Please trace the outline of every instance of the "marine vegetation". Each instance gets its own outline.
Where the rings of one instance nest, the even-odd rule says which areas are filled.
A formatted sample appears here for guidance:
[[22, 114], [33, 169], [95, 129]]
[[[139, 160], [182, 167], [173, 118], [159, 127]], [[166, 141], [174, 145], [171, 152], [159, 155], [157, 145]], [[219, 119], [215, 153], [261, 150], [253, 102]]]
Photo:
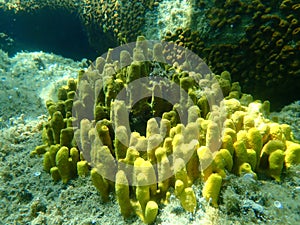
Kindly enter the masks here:
[[107, 54], [100, 57], [85, 71], [80, 71], [77, 79], [69, 79], [66, 85], [59, 88], [57, 92], [57, 100], [47, 100], [46, 105], [49, 115], [48, 122], [44, 123], [43, 136], [44, 145], [37, 146], [32, 155], [44, 155], [43, 169], [52, 175], [53, 181], [67, 183], [78, 176], [89, 176], [102, 198], [103, 202], [109, 201], [109, 194], [113, 191], [118, 202], [122, 216], [127, 218], [135, 214], [146, 224], [154, 222], [159, 211], [159, 205], [167, 204], [172, 191], [180, 201], [182, 208], [193, 214], [197, 206], [197, 199], [192, 185], [197, 181], [204, 183], [202, 194], [209, 204], [218, 207], [221, 188], [227, 176], [233, 174], [237, 176], [249, 176], [255, 179], [268, 179], [281, 180], [283, 170], [287, 170], [300, 162], [300, 144], [294, 138], [289, 125], [276, 123], [268, 118], [270, 111], [270, 102], [255, 100], [251, 95], [243, 93], [238, 82], [232, 82], [230, 72], [224, 71], [219, 74], [212, 73], [203, 61], [185, 49], [163, 42], [150, 42], [140, 35], [136, 43], [128, 44], [116, 49], [110, 49]]

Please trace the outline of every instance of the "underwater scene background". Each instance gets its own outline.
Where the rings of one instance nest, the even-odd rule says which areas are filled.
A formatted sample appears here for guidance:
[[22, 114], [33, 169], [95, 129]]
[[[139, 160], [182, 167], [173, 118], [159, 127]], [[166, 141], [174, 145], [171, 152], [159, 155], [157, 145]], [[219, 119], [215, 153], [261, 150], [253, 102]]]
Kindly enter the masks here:
[[130, 0], [0, 0], [0, 197], [0, 224], [297, 224], [300, 219], [300, 91], [300, 1], [244, 0]]

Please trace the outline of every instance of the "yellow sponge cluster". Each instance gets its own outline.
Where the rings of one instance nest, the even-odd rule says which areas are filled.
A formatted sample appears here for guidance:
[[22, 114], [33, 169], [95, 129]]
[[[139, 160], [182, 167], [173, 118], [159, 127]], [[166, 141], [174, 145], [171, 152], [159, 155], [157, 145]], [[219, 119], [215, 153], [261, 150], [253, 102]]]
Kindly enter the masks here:
[[[156, 50], [162, 47], [155, 43], [153, 52], [141, 36], [131, 56], [127, 50], [120, 51], [120, 62], [113, 60], [111, 50], [105, 58], [99, 57], [87, 71], [80, 73], [77, 80], [70, 79], [67, 86], [58, 90], [58, 102], [48, 101], [47, 106], [50, 115], [49, 120], [45, 125], [43, 134], [45, 145], [37, 147], [31, 154], [44, 154], [44, 169], [51, 174], [55, 181], [61, 180], [66, 183], [75, 176], [86, 176], [90, 173], [91, 180], [104, 201], [109, 201], [109, 192], [114, 191], [122, 214], [125, 219], [133, 214], [138, 215], [144, 223], [149, 224], [155, 221], [158, 211], [158, 205], [167, 203], [170, 196], [170, 188], [174, 188], [174, 193], [186, 211], [194, 212], [197, 206], [196, 192], [191, 186], [199, 179], [205, 183], [202, 192], [203, 197], [214, 206], [218, 207], [218, 200], [224, 179], [229, 172], [240, 176], [251, 174], [256, 180], [262, 173], [280, 182], [283, 167], [287, 169], [300, 162], [300, 145], [293, 137], [290, 127], [285, 124], [278, 124], [266, 118], [269, 113], [269, 102], [253, 101], [252, 96], [242, 93], [239, 84], [231, 81], [230, 73], [225, 71], [219, 75], [207, 74], [202, 75], [200, 80], [194, 79], [196, 73], [183, 70], [190, 63], [186, 61], [181, 65], [173, 66], [160, 64], [160, 70], [169, 72], [168, 80], [173, 81], [172, 85], [166, 85], [166, 80], [158, 83], [152, 76], [152, 70], [156, 65], [149, 60], [156, 57], [165, 60], [163, 53]], [[162, 100], [172, 93], [176, 101], [173, 105]], [[117, 99], [118, 93], [122, 93], [123, 88], [129, 100]], [[173, 94], [170, 89], [175, 89], [177, 84], [181, 92]], [[135, 96], [146, 96], [135, 103]], [[134, 82], [138, 84], [139, 89], [131, 88]], [[145, 81], [147, 77], [151, 78], [148, 86]], [[220, 99], [220, 92], [226, 97]], [[128, 116], [138, 118], [129, 120]], [[141, 132], [131, 131], [132, 128]], [[217, 80], [211, 79], [213, 75]], [[186, 117], [182, 116], [186, 111]]]
[[251, 174], [255, 179], [260, 173], [274, 178], [277, 182], [281, 180], [280, 176], [284, 167], [287, 168], [300, 163], [300, 144], [294, 140], [293, 135], [289, 126], [285, 124], [280, 125], [265, 118], [264, 115], [269, 113], [265, 106], [267, 103], [262, 103], [258, 101], [250, 103], [247, 107], [243, 106], [235, 99], [224, 100], [225, 107], [239, 106], [234, 110], [227, 110], [227, 117], [224, 123], [221, 149], [214, 153], [206, 146], [200, 147], [197, 151], [200, 162], [200, 166], [208, 161], [212, 162], [202, 170], [202, 176], [205, 181], [203, 192], [203, 196], [216, 207], [223, 177], [225, 178], [227, 172], [232, 172], [237, 175], [241, 176], [247, 174]]

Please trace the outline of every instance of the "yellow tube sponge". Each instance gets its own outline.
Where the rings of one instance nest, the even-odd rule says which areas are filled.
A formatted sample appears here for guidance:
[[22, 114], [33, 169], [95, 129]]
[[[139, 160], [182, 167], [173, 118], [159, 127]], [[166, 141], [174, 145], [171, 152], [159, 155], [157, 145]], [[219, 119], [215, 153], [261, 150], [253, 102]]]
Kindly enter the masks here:
[[229, 135], [230, 136], [231, 136], [233, 142], [235, 142], [237, 139], [237, 134], [235, 130], [228, 127], [225, 127], [224, 131], [223, 129], [223, 136]]
[[263, 146], [260, 157], [259, 166], [260, 169], [268, 169], [269, 162], [268, 161], [269, 155], [274, 151], [278, 149], [285, 151], [286, 146], [285, 145], [282, 141], [278, 140], [270, 140]]
[[246, 162], [247, 162], [248, 158], [246, 146], [244, 142], [242, 141], [236, 141], [234, 144], [234, 146], [235, 150], [233, 159], [234, 163], [234, 169], [233, 167], [234, 173], [239, 174], [239, 169], [242, 164]]
[[136, 198], [139, 202], [141, 206], [143, 211], [144, 211], [145, 208], [147, 203], [150, 199], [150, 194], [149, 185], [147, 185], [147, 179], [144, 173], [139, 173], [137, 177], [137, 184], [138, 186], [136, 188]]
[[141, 155], [140, 156], [144, 158], [146, 158], [147, 149], [148, 145], [148, 140], [145, 136], [141, 136], [137, 138], [137, 142], [136, 142], [135, 146], [134, 146]]
[[236, 128], [234, 122], [230, 119], [226, 119], [223, 124], [224, 128], [229, 128], [234, 130], [235, 132]]
[[211, 121], [208, 125], [207, 129], [206, 138], [206, 145], [210, 150], [212, 152], [218, 151], [219, 150], [221, 146], [220, 137], [220, 130], [216, 122]]
[[199, 136], [200, 132], [199, 125], [195, 122], [191, 122], [187, 124], [185, 128], [183, 133], [184, 137], [184, 139], [185, 143], [189, 143], [193, 140], [195, 140], [199, 141]]
[[61, 179], [58, 168], [55, 166], [50, 169], [50, 173], [52, 178], [55, 182], [59, 181]]
[[183, 186], [185, 186], [183, 182], [184, 181], [182, 181], [178, 179], [177, 179], [175, 183], [175, 194], [178, 198], [180, 196], [183, 191], [185, 187]]
[[222, 183], [222, 177], [218, 174], [214, 173], [210, 175], [204, 185], [202, 192], [203, 197], [215, 207], [218, 207], [218, 200], [221, 187]]
[[77, 175], [77, 163], [80, 159], [80, 154], [77, 148], [73, 147], [70, 150], [70, 155], [72, 167], [72, 175], [71, 173], [72, 177], [78, 176]]
[[153, 134], [148, 138], [147, 153], [147, 159], [153, 164], [157, 163], [156, 162], [155, 154], [155, 150], [162, 145], [163, 141], [163, 139], [161, 135], [159, 134]]
[[[262, 136], [260, 132], [257, 128], [253, 127], [254, 128], [250, 128], [247, 133], [247, 146], [249, 149], [253, 149], [256, 153], [256, 161], [255, 165], [257, 166], [259, 161], [260, 156], [263, 144], [263, 141]], [[253, 169], [255, 169], [254, 166]]]
[[145, 209], [144, 221], [146, 224], [150, 224], [154, 222], [157, 216], [158, 212], [158, 206], [156, 202], [154, 201], [148, 201], [148, 202]]
[[164, 138], [168, 137], [170, 132], [171, 126], [171, 124], [169, 120], [165, 119], [161, 119], [160, 124], [160, 135]]
[[[136, 159], [134, 163], [134, 178], [136, 178], [136, 182], [138, 186], [141, 184], [142, 184], [142, 186], [148, 185], [150, 188], [151, 195], [156, 195], [157, 191], [157, 180], [155, 171], [152, 165], [149, 161], [144, 160], [144, 159], [140, 157]], [[143, 176], [144, 174], [145, 180], [138, 180], [139, 176], [142, 172]]]
[[130, 201], [129, 194], [129, 190], [128, 181], [124, 172], [125, 171], [119, 170], [116, 175], [116, 179], [115, 188], [116, 196], [121, 212], [121, 213], [124, 218], [128, 218], [131, 214], [133, 209], [132, 208]]
[[83, 177], [89, 176], [88, 175], [89, 173], [89, 169], [88, 162], [84, 160], [85, 161], [81, 161], [77, 162], [77, 170], [78, 176]]
[[225, 168], [229, 173], [232, 169], [233, 165], [233, 161], [232, 157], [230, 153], [227, 149], [220, 149], [216, 154], [213, 161], [213, 172], [216, 172], [224, 178], [226, 177]]
[[91, 124], [89, 120], [87, 119], [82, 119], [80, 122], [80, 136], [81, 150], [84, 152], [89, 152], [91, 149], [89, 138], [89, 133], [91, 129]]
[[57, 167], [63, 183], [65, 183], [65, 184], [70, 180], [71, 176], [71, 170], [72, 168], [71, 161], [69, 161], [69, 149], [66, 147], [64, 146], [60, 148], [56, 155], [56, 165]]
[[49, 157], [50, 157], [51, 164], [52, 166], [56, 166], [56, 160], [55, 162], [56, 155], [59, 149], [60, 149], [60, 145], [58, 144], [56, 145], [51, 145], [48, 151], [50, 153]]
[[273, 140], [278, 140], [283, 141], [285, 140], [282, 130], [281, 125], [277, 123], [271, 123], [269, 124], [270, 128], [270, 138]]
[[183, 148], [184, 140], [184, 136], [181, 134], [176, 134], [173, 139], [172, 143], [173, 147], [173, 161], [174, 161], [179, 158], [184, 159], [185, 154], [184, 150], [186, 149]]
[[168, 156], [172, 154], [173, 151], [172, 138], [168, 137], [164, 139], [163, 148], [165, 149]]
[[290, 141], [294, 141], [294, 136], [290, 126], [287, 124], [282, 124], [281, 127], [285, 140]]
[[257, 162], [257, 156], [255, 150], [251, 149], [247, 149], [247, 159], [248, 157], [247, 161], [251, 166], [252, 169], [255, 170]]
[[116, 100], [111, 103], [111, 114], [112, 112], [111, 118], [114, 122], [115, 127], [124, 126], [125, 126], [128, 131], [129, 125], [128, 114], [126, 106], [124, 101], [118, 100]]
[[285, 152], [285, 164], [287, 168], [289, 168], [293, 165], [295, 165], [300, 164], [300, 144], [294, 143], [295, 142], [286, 141], [287, 148]]
[[188, 177], [186, 169], [186, 166], [184, 160], [180, 158], [179, 158], [174, 161], [174, 171], [176, 180], [181, 180], [184, 184], [185, 187], [189, 186], [188, 185]]
[[102, 144], [108, 147], [110, 151], [114, 154], [112, 146], [112, 142], [109, 132], [109, 128], [105, 125], [102, 124], [101, 121], [98, 121], [96, 124], [96, 129]]
[[227, 134], [228, 135], [224, 135], [222, 138], [222, 143], [221, 148], [223, 149], [227, 149], [230, 153], [232, 156], [234, 152], [234, 148], [232, 138], [231, 136]]
[[243, 119], [243, 126], [244, 130], [248, 131], [250, 129], [253, 127], [254, 127], [255, 124], [253, 116], [249, 115], [245, 115]]
[[279, 182], [280, 181], [280, 177], [281, 173], [284, 163], [284, 152], [281, 150], [279, 149], [272, 152], [269, 157], [269, 175], [275, 179], [275, 180]]
[[132, 82], [132, 81], [137, 79], [140, 78], [141, 74], [141, 65], [143, 65], [139, 62], [135, 61], [133, 62], [132, 62], [130, 66], [127, 69], [127, 78], [126, 83], [128, 83]]
[[44, 145], [35, 146], [37, 147], [32, 151], [31, 150], [30, 155], [31, 157], [37, 155], [41, 155], [45, 153], [46, 153], [46, 152], [48, 148], [48, 144], [44, 144]]
[[64, 122], [63, 117], [60, 111], [55, 111], [53, 115], [50, 122], [53, 133], [54, 140], [56, 144], [59, 144], [60, 142], [60, 133], [61, 131], [65, 126]]
[[199, 107], [201, 112], [201, 116], [202, 118], [206, 118], [207, 115], [210, 110], [209, 103], [207, 97], [204, 95], [202, 95], [197, 102], [198, 107]]
[[107, 181], [107, 180], [104, 179], [97, 170], [96, 168], [93, 168], [90, 173], [92, 182], [93, 184], [96, 188], [100, 194], [102, 198], [103, 201], [106, 202], [109, 200], [109, 185]]
[[263, 124], [259, 125], [258, 129], [260, 132], [262, 136], [262, 139], [264, 145], [267, 141], [268, 142], [270, 134], [270, 126], [267, 124], [265, 123], [261, 123]]
[[246, 146], [247, 142], [247, 131], [245, 130], [240, 130], [237, 134], [237, 141], [243, 141], [245, 144]]
[[73, 127], [66, 127], [68, 128], [61, 129], [60, 134], [60, 144], [61, 146], [65, 146], [69, 148], [73, 147], [72, 146], [72, 142], [74, 134], [74, 130]]
[[43, 167], [44, 171], [48, 172], [49, 173], [52, 166], [50, 158], [50, 154], [51, 153], [47, 152], [44, 154], [43, 163]]
[[241, 165], [240, 166], [238, 172], [239, 175], [249, 174], [248, 173], [252, 174], [255, 179], [257, 178], [257, 177], [256, 173], [253, 172], [250, 164], [246, 162]]
[[[128, 165], [133, 165], [135, 161], [139, 156], [139, 152], [133, 147], [130, 147], [127, 149], [126, 156], [124, 159], [120, 159], [119, 162], [121, 163], [130, 164]], [[120, 166], [120, 165], [121, 164], [117, 165]]]
[[117, 171], [117, 166], [115, 160], [107, 146], [100, 146], [95, 145], [98, 147], [95, 147], [96, 153], [96, 157], [92, 159], [94, 160], [91, 162], [95, 164], [91, 164], [93, 165], [97, 168], [98, 172], [106, 179], [113, 180]]
[[147, 121], [146, 136], [148, 138], [152, 135], [156, 134], [160, 134], [160, 132], [158, 124], [155, 118], [152, 118]]
[[201, 174], [201, 176], [205, 182], [212, 173], [212, 168], [213, 156], [209, 148], [205, 146], [201, 146], [201, 147], [197, 149], [197, 153], [199, 160], [199, 166]]
[[117, 160], [122, 159], [124, 159], [126, 156], [127, 149], [129, 145], [129, 141], [128, 132], [125, 126], [120, 126], [116, 128], [115, 141], [114, 140], [115, 149], [115, 153]]
[[[232, 98], [230, 99], [225, 99], [224, 102], [225, 109], [229, 116], [230, 116], [236, 112], [237, 111], [241, 110], [241, 103], [236, 99]], [[237, 130], [239, 130], [238, 128]]]
[[164, 194], [166, 193], [169, 187], [170, 179], [170, 178], [172, 174], [171, 166], [169, 160], [167, 156], [166, 151], [163, 147], [160, 147], [156, 149], [155, 154], [157, 161], [157, 167], [158, 185], [159, 191]]
[[188, 110], [188, 124], [192, 122], [195, 122], [201, 115], [200, 116], [201, 112], [198, 106], [196, 105], [191, 106]]
[[180, 195], [180, 201], [183, 208], [187, 211], [192, 213], [194, 212], [197, 205], [196, 197], [194, 192], [192, 188], [190, 187], [186, 188], [185, 188]]
[[243, 111], [235, 111], [232, 116], [231, 118], [234, 123], [236, 128], [236, 132], [240, 131], [243, 127], [243, 123], [244, 117], [246, 113]]
[[[187, 159], [184, 160], [188, 160], [187, 165], [186, 163], [186, 168], [188, 177], [188, 181], [190, 185], [191, 184], [199, 177], [199, 160], [197, 156], [197, 154], [198, 144], [194, 145], [194, 148], [190, 143], [186, 149], [189, 149], [189, 151], [186, 155], [191, 158]], [[186, 146], [185, 144], [183, 147]]]
[[172, 134], [173, 132], [171, 131], [175, 131], [174, 133], [174, 137], [173, 134], [171, 137], [173, 138], [172, 142], [173, 148], [173, 151], [175, 147], [178, 146], [179, 146], [184, 143], [184, 137], [181, 133], [177, 134], [179, 133], [176, 133], [175, 128], [176, 127], [173, 127], [170, 132]]

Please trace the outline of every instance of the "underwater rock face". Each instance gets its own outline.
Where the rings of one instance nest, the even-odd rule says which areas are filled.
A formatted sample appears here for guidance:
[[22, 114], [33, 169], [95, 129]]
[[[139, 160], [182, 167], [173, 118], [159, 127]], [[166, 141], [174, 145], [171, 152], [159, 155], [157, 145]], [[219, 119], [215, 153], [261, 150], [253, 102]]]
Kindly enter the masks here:
[[255, 98], [272, 101], [272, 106], [274, 110], [278, 110], [284, 105], [299, 99], [299, 95], [295, 94], [299, 88], [299, 71], [300, 67], [299, 60], [299, 49], [300, 45], [299, 26], [299, 3], [295, 1], [236, 1], [213, 2], [212, 1], [195, 1], [193, 8], [194, 12], [202, 12], [197, 18], [206, 17], [203, 21], [203, 27], [208, 27], [204, 33], [199, 29], [194, 29], [192, 26], [188, 27], [178, 27], [177, 30], [166, 33], [164, 40], [174, 42], [190, 49], [204, 59], [214, 72], [219, 73], [226, 70], [231, 72], [233, 80], [240, 82], [243, 90], [252, 94]]
[[[110, 49], [106, 55], [98, 58], [87, 70], [79, 73], [78, 79], [69, 79], [67, 85], [58, 89], [58, 102], [50, 100], [46, 103], [50, 117], [44, 128], [43, 136], [45, 142], [44, 151], [40, 151], [41, 147], [36, 148], [31, 155], [44, 153], [44, 169], [50, 173], [55, 181], [61, 179], [65, 183], [79, 175], [86, 176], [86, 164], [91, 168], [91, 179], [104, 201], [108, 201], [110, 192], [114, 190], [122, 215], [126, 218], [133, 214], [138, 215], [144, 223], [154, 222], [158, 212], [158, 203], [168, 203], [171, 186], [183, 208], [192, 213], [197, 207], [196, 194], [191, 186], [197, 179], [204, 183], [202, 194], [207, 201], [217, 208], [221, 185], [229, 173], [241, 176], [251, 175], [255, 180], [262, 175], [280, 181], [282, 169], [299, 163], [300, 146], [294, 139], [289, 126], [276, 123], [266, 119], [270, 106], [269, 102], [253, 101], [252, 96], [242, 93], [239, 84], [231, 81], [230, 73], [225, 71], [218, 75], [213, 74], [202, 60], [178, 46], [160, 42], [146, 41], [144, 37], [139, 37], [136, 43], [115, 49]], [[175, 50], [179, 57], [175, 54], [167, 54], [163, 49]]]

